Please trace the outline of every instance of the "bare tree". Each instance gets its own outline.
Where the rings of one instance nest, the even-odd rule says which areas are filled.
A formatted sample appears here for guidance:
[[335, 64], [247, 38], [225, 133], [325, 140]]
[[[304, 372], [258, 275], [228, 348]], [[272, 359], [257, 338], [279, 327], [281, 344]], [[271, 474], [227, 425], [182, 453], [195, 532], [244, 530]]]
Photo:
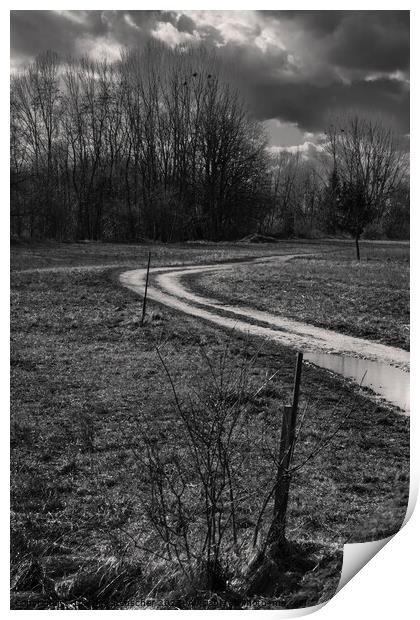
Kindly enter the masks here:
[[327, 138], [326, 149], [332, 159], [333, 174], [336, 181], [336, 213], [338, 226], [355, 238], [357, 259], [360, 260], [359, 240], [367, 225], [381, 217], [387, 208], [388, 204], [399, 188], [406, 173], [408, 165], [407, 156], [398, 144], [392, 130], [379, 121], [374, 121], [357, 114], [339, 119], [330, 124], [326, 132]]

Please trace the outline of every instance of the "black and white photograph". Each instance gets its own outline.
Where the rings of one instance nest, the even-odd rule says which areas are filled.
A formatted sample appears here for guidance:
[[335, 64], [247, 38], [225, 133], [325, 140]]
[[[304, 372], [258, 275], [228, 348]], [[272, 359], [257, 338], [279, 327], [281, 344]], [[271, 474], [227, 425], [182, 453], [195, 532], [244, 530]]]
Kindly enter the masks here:
[[294, 610], [306, 613], [322, 608], [348, 580], [346, 550], [363, 543], [367, 549], [397, 534], [411, 513], [410, 490], [410, 10], [266, 10], [142, 9], [10, 9], [10, 476], [10, 610]]

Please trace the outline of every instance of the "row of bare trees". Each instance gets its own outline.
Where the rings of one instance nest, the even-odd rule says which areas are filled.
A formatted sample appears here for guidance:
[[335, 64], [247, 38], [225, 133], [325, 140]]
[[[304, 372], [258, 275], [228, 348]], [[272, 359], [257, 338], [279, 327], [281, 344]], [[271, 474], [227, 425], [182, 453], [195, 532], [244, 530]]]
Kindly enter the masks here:
[[312, 234], [315, 229], [326, 233], [342, 230], [358, 238], [374, 220], [398, 221], [394, 209], [406, 212], [407, 192], [401, 189], [407, 176], [404, 154], [395, 143], [392, 133], [382, 125], [354, 116], [329, 125], [318, 163], [298, 153], [280, 152], [276, 157], [269, 152], [263, 127], [249, 115], [244, 99], [231, 84], [228, 73], [215, 56], [200, 48], [171, 50], [155, 42], [143, 48], [123, 51], [119, 63], [97, 62], [85, 58], [63, 62], [53, 51], [43, 54], [11, 80], [11, 181], [12, 233], [18, 237], [136, 241], [146, 238], [164, 241], [237, 238], [253, 232], [285, 236]]
[[11, 113], [12, 231], [34, 237], [137, 240], [145, 237], [168, 240], [196, 237], [219, 238], [237, 236], [248, 229], [250, 221], [258, 218], [267, 184], [265, 138], [261, 126], [251, 119], [240, 96], [216, 70], [215, 61], [203, 50], [170, 50], [154, 43], [144, 49], [125, 51], [119, 63], [95, 62], [85, 59], [63, 63], [51, 52], [40, 57], [21, 74], [12, 78]]

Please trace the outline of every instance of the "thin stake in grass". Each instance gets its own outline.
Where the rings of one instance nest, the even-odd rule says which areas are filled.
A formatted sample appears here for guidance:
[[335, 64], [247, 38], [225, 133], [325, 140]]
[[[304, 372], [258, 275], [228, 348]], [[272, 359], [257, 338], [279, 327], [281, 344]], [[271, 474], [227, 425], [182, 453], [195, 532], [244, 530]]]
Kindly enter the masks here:
[[151, 253], [149, 250], [148, 257], [148, 261], [147, 268], [145, 285], [145, 289], [143, 301], [142, 314], [141, 321], [141, 325], [143, 325], [145, 315], [146, 311], [147, 293], [148, 287], [149, 274], [151, 257]]
[[274, 510], [272, 522], [268, 536], [268, 543], [282, 543], [285, 539], [285, 528], [291, 476], [290, 471], [294, 448], [301, 376], [302, 370], [303, 354], [298, 352], [296, 358], [296, 362], [294, 382], [293, 402], [292, 406], [285, 406], [284, 409], [280, 443], [279, 450], [279, 461], [274, 496]]

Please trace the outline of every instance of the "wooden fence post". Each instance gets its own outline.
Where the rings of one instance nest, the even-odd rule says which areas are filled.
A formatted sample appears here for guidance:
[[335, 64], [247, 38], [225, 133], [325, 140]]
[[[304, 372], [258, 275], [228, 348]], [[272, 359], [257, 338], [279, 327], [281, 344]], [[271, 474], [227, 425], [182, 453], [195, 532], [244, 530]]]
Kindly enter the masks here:
[[143, 325], [146, 309], [147, 294], [148, 286], [149, 274], [151, 257], [151, 253], [149, 250], [148, 257], [147, 272], [146, 274], [145, 289], [143, 301], [142, 315], [141, 320], [141, 325]]
[[292, 460], [294, 448], [295, 437], [295, 433], [297, 417], [299, 401], [300, 387], [301, 377], [302, 373], [303, 357], [303, 352], [298, 352], [296, 356], [293, 399], [291, 417], [291, 432], [293, 436], [292, 439], [291, 452], [290, 450], [288, 468]]
[[296, 359], [293, 400], [292, 406], [284, 406], [281, 435], [279, 450], [279, 457], [275, 488], [273, 517], [268, 536], [267, 542], [270, 544], [284, 542], [285, 536], [286, 519], [291, 476], [289, 469], [292, 461], [295, 439], [296, 425], [303, 357], [303, 353], [299, 352]]

